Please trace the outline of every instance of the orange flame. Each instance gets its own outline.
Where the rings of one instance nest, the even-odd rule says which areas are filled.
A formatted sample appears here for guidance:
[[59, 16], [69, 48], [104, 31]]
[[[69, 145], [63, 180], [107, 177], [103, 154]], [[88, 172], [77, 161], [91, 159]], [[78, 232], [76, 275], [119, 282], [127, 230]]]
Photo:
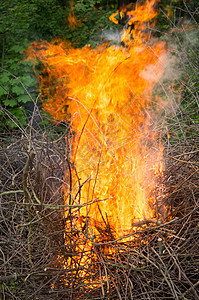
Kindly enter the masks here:
[[74, 29], [78, 24], [77, 20], [75, 16], [73, 8], [73, 5], [70, 1], [70, 7], [71, 11], [69, 12], [68, 19], [69, 27]]
[[119, 10], [117, 10], [116, 13], [112, 14], [109, 18], [109, 20], [116, 24], [120, 23], [119, 22], [115, 17], [119, 14]]
[[[166, 51], [163, 43], [152, 41], [147, 43], [148, 35], [144, 30], [148, 21], [156, 15], [152, 7], [156, 0], [152, 0], [141, 6], [137, 5], [134, 11], [127, 12], [129, 26], [134, 24], [134, 30], [129, 28], [124, 32], [122, 39], [124, 46], [109, 46], [105, 43], [94, 50], [88, 45], [81, 49], [75, 49], [63, 42], [59, 43], [33, 43], [31, 48], [27, 52], [32, 59], [39, 58], [43, 63], [48, 76], [40, 76], [40, 85], [44, 95], [43, 106], [45, 110], [52, 115], [55, 120], [71, 120], [71, 125], [75, 132], [73, 139], [72, 159], [78, 173], [82, 186], [80, 203], [84, 204], [93, 201], [106, 199], [106, 200], [95, 203], [81, 210], [82, 216], [87, 216], [96, 227], [105, 220], [114, 230], [118, 237], [124, 234], [132, 227], [132, 222], [142, 220], [154, 218], [155, 214], [154, 204], [155, 200], [153, 193], [157, 183], [157, 175], [161, 174], [163, 166], [163, 150], [153, 124], [153, 116], [157, 109], [158, 105], [153, 98], [153, 88], [160, 78], [164, 71], [165, 57]], [[77, 183], [73, 182], [73, 191], [74, 196], [78, 189]], [[66, 202], [69, 202], [69, 191], [66, 191]], [[116, 23], [115, 14], [110, 19]]]

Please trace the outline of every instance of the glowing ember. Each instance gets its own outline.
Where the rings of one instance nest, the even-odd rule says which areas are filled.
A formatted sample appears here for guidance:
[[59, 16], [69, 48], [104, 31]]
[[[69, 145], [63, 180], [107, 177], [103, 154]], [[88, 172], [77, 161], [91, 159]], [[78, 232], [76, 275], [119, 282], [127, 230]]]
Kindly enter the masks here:
[[[64, 43], [33, 43], [28, 55], [33, 59], [39, 58], [43, 63], [48, 76], [40, 76], [41, 90], [44, 96], [43, 106], [45, 110], [52, 115], [55, 120], [62, 121], [71, 121], [71, 125], [75, 133], [73, 138], [72, 151], [72, 161], [77, 171], [80, 182], [82, 184], [80, 202], [81, 204], [93, 201], [107, 199], [93, 204], [81, 209], [81, 219], [88, 217], [93, 227], [98, 228], [100, 224], [108, 224], [114, 231], [117, 236], [121, 236], [130, 230], [132, 223], [157, 217], [153, 192], [157, 184], [157, 177], [161, 175], [163, 167], [163, 150], [153, 124], [153, 116], [156, 112], [158, 99], [154, 100], [152, 94], [153, 88], [160, 78], [164, 70], [165, 56], [166, 51], [163, 43], [150, 40], [147, 31], [147, 22], [156, 15], [153, 9], [154, 1], [148, 2], [142, 6], [137, 5], [135, 11], [123, 11], [129, 18], [127, 30], [123, 32], [122, 39], [123, 45], [119, 46], [103, 44], [96, 49], [91, 49], [89, 45], [81, 49], [75, 49]], [[72, 194], [73, 200], [79, 188], [78, 181], [73, 180]], [[71, 197], [68, 189], [66, 193], [66, 202], [70, 201]], [[117, 23], [116, 16], [119, 12], [111, 16], [111, 20]], [[130, 29], [133, 23], [135, 28]]]

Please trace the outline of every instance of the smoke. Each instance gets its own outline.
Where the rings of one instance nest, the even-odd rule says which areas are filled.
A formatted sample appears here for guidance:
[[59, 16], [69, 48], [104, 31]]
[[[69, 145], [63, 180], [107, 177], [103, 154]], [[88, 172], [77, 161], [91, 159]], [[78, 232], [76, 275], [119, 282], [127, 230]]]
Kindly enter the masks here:
[[184, 96], [187, 92], [192, 91], [192, 96], [194, 96], [194, 86], [196, 85], [197, 77], [197, 65], [198, 57], [197, 59], [199, 37], [198, 30], [192, 23], [184, 24], [171, 30], [161, 37], [161, 40], [165, 41], [167, 53], [160, 57], [158, 63], [161, 65], [164, 61], [164, 71], [160, 79], [156, 81], [157, 77], [156, 69], [154, 65], [147, 65], [145, 69], [140, 72], [139, 76], [146, 80], [157, 82], [153, 90], [153, 98], [159, 101], [154, 100], [154, 104], [156, 108], [155, 112], [150, 112], [153, 125], [153, 130], [157, 130], [162, 137], [166, 136], [170, 137], [170, 130], [171, 124], [175, 124], [179, 123], [179, 127], [182, 122], [181, 116], [179, 120], [179, 116], [182, 106], [182, 105], [189, 106], [191, 102], [191, 96], [185, 100]]
[[104, 30], [102, 34], [102, 39], [106, 42], [111, 42], [117, 45], [119, 45], [121, 42], [121, 37], [123, 33], [123, 31], [120, 31], [116, 29], [112, 30], [114, 29], [110, 30]]

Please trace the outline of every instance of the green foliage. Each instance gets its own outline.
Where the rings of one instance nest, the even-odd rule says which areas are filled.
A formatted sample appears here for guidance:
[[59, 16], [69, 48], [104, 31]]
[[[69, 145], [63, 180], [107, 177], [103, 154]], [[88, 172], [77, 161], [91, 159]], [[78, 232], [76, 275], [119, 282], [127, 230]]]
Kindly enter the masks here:
[[77, 0], [73, 7], [74, 12], [77, 22], [77, 27], [73, 28], [68, 27], [66, 31], [66, 38], [71, 40], [74, 46], [78, 47], [82, 47], [89, 43], [93, 47], [97, 46], [102, 40], [102, 35], [103, 31], [112, 27], [117, 27], [109, 20], [109, 16], [116, 10], [107, 10], [107, 5], [103, 6], [103, 1], [99, 1], [89, 0], [87, 1]]
[[[4, 0], [0, 8], [0, 55], [1, 59], [0, 80], [0, 104], [2, 109], [0, 113], [0, 118], [1, 126], [8, 126], [11, 122], [7, 119], [3, 118], [5, 109], [10, 115], [14, 115], [23, 125], [25, 125], [33, 108], [32, 99], [31, 101], [29, 93], [34, 100], [37, 96], [38, 92], [38, 87], [37, 80], [34, 74], [32, 64], [24, 60], [23, 52], [25, 51], [31, 41], [42, 39], [49, 40], [49, 41], [57, 36], [64, 38], [67, 25], [66, 20], [69, 9], [66, 5], [61, 7], [56, 1], [52, 0], [44, 1], [46, 0], [11, 0], [13, 1]], [[22, 112], [22, 107], [27, 117], [25, 118]], [[15, 126], [14, 122], [11, 126]]]
[[[13, 115], [19, 120], [22, 125], [26, 125], [27, 119], [22, 112], [22, 107], [26, 112], [27, 118], [29, 113], [28, 111], [29, 109], [31, 113], [31, 108], [32, 102], [31, 98], [29, 94], [30, 93], [32, 97], [36, 98], [37, 94], [37, 80], [33, 73], [32, 64], [28, 63], [23, 60], [23, 52], [26, 48], [27, 44], [26, 43], [22, 44], [16, 44], [12, 47], [7, 52], [6, 58], [4, 60], [4, 64], [3, 68], [0, 68], [0, 106], [7, 110], [9, 114]], [[16, 125], [7, 119], [3, 119], [3, 112], [0, 116], [1, 122], [1, 126], [8, 125], [12, 127]], [[18, 58], [21, 57], [21, 60]]]
[[187, 21], [193, 24], [197, 25], [199, 21], [198, 4], [198, 0], [189, 0], [185, 1], [179, 0], [161, 0], [157, 5], [158, 11], [159, 13], [157, 17], [157, 23], [156, 21], [157, 28], [159, 31], [159, 36], [164, 32], [172, 28], [174, 28], [178, 27], [182, 25]]

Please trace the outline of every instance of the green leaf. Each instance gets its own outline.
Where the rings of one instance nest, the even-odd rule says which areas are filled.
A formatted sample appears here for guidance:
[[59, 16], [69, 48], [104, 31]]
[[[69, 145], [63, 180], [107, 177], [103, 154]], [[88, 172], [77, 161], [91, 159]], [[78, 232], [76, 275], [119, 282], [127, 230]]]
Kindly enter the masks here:
[[[11, 109], [10, 108], [10, 112], [19, 120], [22, 125], [26, 125], [27, 123], [26, 119], [22, 111], [19, 107]], [[9, 125], [12, 127], [16, 127], [17, 126], [13, 123]]]
[[9, 74], [10, 73], [4, 72], [1, 74], [0, 75], [0, 84], [4, 83], [8, 83], [10, 81]]
[[21, 96], [17, 97], [17, 101], [20, 103], [28, 103], [26, 102], [31, 101], [30, 97], [27, 95], [19, 95]]
[[29, 75], [26, 75], [22, 77], [21, 80], [23, 84], [27, 87], [35, 86], [37, 84], [37, 80], [36, 77], [33, 77]]
[[25, 45], [23, 44], [21, 45], [15, 45], [9, 49], [9, 52], [22, 53], [23, 53], [25, 49]]
[[[8, 95], [7, 94], [8, 87], [7, 86], [3, 88], [0, 86], [0, 96]], [[4, 88], [5, 88], [5, 89], [4, 90]]]
[[10, 99], [4, 99], [3, 101], [4, 105], [6, 105], [8, 107], [15, 107], [16, 105], [16, 101], [12, 98], [8, 98]]
[[15, 85], [13, 86], [12, 87], [12, 92], [18, 95], [20, 95], [24, 94], [24, 89], [21, 85], [19, 86]]

